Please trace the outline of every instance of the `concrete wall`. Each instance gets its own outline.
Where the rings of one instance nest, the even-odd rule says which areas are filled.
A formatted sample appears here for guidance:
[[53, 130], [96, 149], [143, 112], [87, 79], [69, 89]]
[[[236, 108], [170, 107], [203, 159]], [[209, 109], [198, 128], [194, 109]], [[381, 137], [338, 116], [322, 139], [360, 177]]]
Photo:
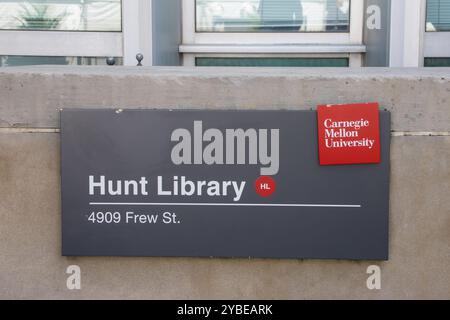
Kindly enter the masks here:
[[[413, 70], [359, 69], [211, 69], [91, 67], [0, 68], [0, 298], [164, 298], [280, 298], [293, 299], [316, 298], [431, 298], [450, 299], [450, 69]], [[61, 257], [58, 109], [64, 107], [103, 107], [288, 109], [314, 108], [318, 103], [379, 101], [382, 106], [392, 111], [393, 122], [390, 233], [390, 260], [386, 262], [221, 259], [80, 257], [76, 258]], [[66, 267], [73, 264], [80, 265], [82, 274], [82, 290], [69, 291], [66, 287]], [[366, 288], [366, 268], [372, 264], [380, 265], [382, 274], [382, 290], [371, 291]]]

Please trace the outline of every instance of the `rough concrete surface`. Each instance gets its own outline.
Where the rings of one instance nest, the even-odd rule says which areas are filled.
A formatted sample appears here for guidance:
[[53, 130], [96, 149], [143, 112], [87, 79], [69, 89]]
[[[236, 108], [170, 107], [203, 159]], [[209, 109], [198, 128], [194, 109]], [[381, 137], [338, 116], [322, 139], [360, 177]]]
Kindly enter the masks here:
[[0, 73], [0, 95], [2, 99], [0, 106], [0, 127], [58, 127], [58, 109], [70, 107], [97, 108], [107, 107], [122, 108], [204, 108], [212, 109], [225, 108], [266, 109], [313, 109], [319, 104], [378, 101], [382, 107], [393, 112], [393, 129], [397, 131], [450, 131], [450, 68], [422, 69], [394, 69], [372, 68], [349, 69], [307, 68], [191, 68], [101, 67], [37, 66], [37, 67], [1, 68]]
[[[127, 71], [115, 78], [114, 72], [92, 69], [84, 75], [68, 75], [60, 69], [39, 74], [34, 68], [0, 72], [0, 117], [4, 120], [0, 135], [0, 299], [26, 298], [121, 299], [174, 299], [192, 298], [203, 299], [304, 299], [308, 298], [373, 299], [426, 298], [450, 299], [450, 136], [394, 136], [392, 140], [391, 163], [390, 261], [384, 262], [372, 261], [272, 260], [171, 258], [61, 257], [61, 233], [59, 151], [59, 134], [40, 130], [39, 127], [57, 127], [57, 106], [115, 105], [119, 106], [183, 106], [210, 107], [227, 106], [256, 108], [263, 107], [281, 107], [296, 102], [299, 107], [313, 106], [317, 102], [345, 102], [383, 99], [392, 111], [394, 128], [410, 132], [423, 131], [449, 131], [450, 105], [442, 101], [449, 99], [449, 77], [439, 81], [431, 71], [417, 71], [423, 79], [419, 81], [415, 72], [405, 70], [405, 76], [393, 71], [397, 80], [381, 79], [385, 71], [379, 71], [376, 80], [370, 80], [375, 93], [361, 83], [372, 77], [357, 73], [337, 76], [334, 81], [327, 75], [296, 75], [280, 80], [278, 71], [264, 79], [253, 79], [249, 82], [226, 76], [239, 71], [227, 71], [219, 78], [208, 81], [202, 78], [192, 85], [188, 80], [196, 76], [180, 68], [180, 74], [187, 73], [188, 79], [179, 79], [175, 71], [167, 71], [160, 81], [157, 75], [148, 76]], [[73, 264], [81, 266], [82, 290], [69, 291], [66, 287], [66, 268]], [[381, 267], [382, 290], [368, 290], [366, 268], [373, 263]], [[348, 77], [352, 92], [336, 79]], [[9, 125], [31, 128], [27, 131], [11, 129]], [[200, 84], [220, 92], [208, 92]], [[268, 94], [260, 88], [273, 88]], [[119, 91], [106, 93], [108, 87]], [[418, 118], [417, 109], [424, 114]], [[104, 85], [99, 79], [108, 79]], [[413, 121], [404, 114], [411, 114]], [[413, 83], [417, 90], [409, 88]]]

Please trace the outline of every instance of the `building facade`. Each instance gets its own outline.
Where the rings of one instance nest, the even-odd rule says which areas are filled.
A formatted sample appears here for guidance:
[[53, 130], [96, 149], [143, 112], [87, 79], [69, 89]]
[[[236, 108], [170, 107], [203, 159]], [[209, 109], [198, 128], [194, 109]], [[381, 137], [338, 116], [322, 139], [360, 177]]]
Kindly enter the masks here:
[[[423, 66], [450, 66], [450, 0], [47, 0], [12, 1], [0, 0], [0, 222], [0, 299], [449, 299], [450, 187], [450, 68], [417, 68]], [[347, 202], [359, 193], [372, 197], [374, 193], [383, 193], [383, 212], [374, 208], [370, 215], [362, 213], [330, 212], [331, 222], [324, 225], [324, 212], [314, 211], [308, 224], [295, 219], [306, 211], [285, 215], [275, 201], [268, 217], [255, 210], [240, 211], [208, 209], [203, 216], [193, 212], [183, 230], [173, 221], [170, 232], [159, 229], [139, 229], [140, 235], [118, 225], [99, 225], [101, 233], [108, 232], [116, 242], [101, 239], [91, 232], [81, 233], [84, 249], [101, 240], [107, 250], [135, 238], [137, 245], [127, 253], [130, 257], [117, 257], [110, 251], [100, 256], [82, 256], [82, 252], [64, 252], [64, 225], [69, 224], [67, 207], [74, 217], [106, 221], [116, 213], [86, 210], [87, 206], [103, 206], [102, 199], [85, 198], [89, 192], [87, 171], [103, 175], [138, 186], [135, 176], [163, 174], [169, 177], [175, 191], [186, 167], [175, 170], [168, 143], [175, 142], [170, 134], [184, 128], [200, 141], [205, 127], [219, 133], [217, 141], [222, 140], [222, 129], [256, 127], [267, 136], [267, 128], [280, 128], [288, 123], [295, 129], [282, 134], [281, 154], [287, 166], [277, 190], [286, 206], [337, 206], [364, 207], [369, 201]], [[319, 187], [309, 172], [319, 166], [316, 106], [377, 102], [383, 111], [383, 151], [390, 145], [389, 153], [383, 152], [383, 175], [359, 165], [337, 172], [324, 168]], [[224, 259], [216, 251], [204, 258], [195, 258], [203, 245], [214, 248], [251, 243], [260, 253], [270, 248], [274, 254], [301, 244], [314, 249], [362, 244], [357, 240], [364, 235], [376, 248], [388, 249], [388, 260], [368, 260], [256, 259], [229, 251]], [[189, 175], [223, 179], [225, 191], [228, 179], [249, 175], [245, 166], [228, 172], [216, 170], [200, 171], [196, 162], [204, 163], [203, 143], [194, 143]], [[281, 120], [264, 113], [269, 125], [260, 126], [261, 115], [229, 126], [221, 118], [202, 126], [217, 110], [236, 110], [258, 116], [254, 109], [285, 114]], [[83, 108], [78, 128], [79, 138], [67, 146], [67, 128], [60, 114]], [[147, 114], [154, 109], [184, 121], [174, 127], [156, 117], [136, 127], [128, 114]], [[249, 200], [267, 190], [248, 179]], [[134, 248], [148, 246], [155, 250], [152, 258], [138, 256]], [[379, 222], [383, 222], [383, 240], [369, 236]], [[282, 244], [274, 242], [277, 219], [286, 227], [277, 229], [278, 237], [287, 240]], [[345, 238], [342, 246], [329, 236], [337, 230]], [[170, 251], [179, 243], [190, 249], [189, 254]], [[294, 67], [343, 67], [339, 68], [258, 68], [263, 66]], [[298, 121], [289, 114], [308, 115], [308, 122]], [[253, 66], [257, 68], [210, 68], [206, 66]], [[161, 206], [186, 205], [182, 202], [152, 203]], [[342, 228], [364, 221], [367, 228]], [[221, 243], [199, 238], [198, 234], [220, 239]], [[180, 117], [193, 109], [199, 118]], [[92, 117], [93, 112], [107, 112], [108, 118]], [[79, 183], [67, 185], [66, 172]], [[228, 220], [227, 234], [216, 232]], [[135, 67], [139, 63], [145, 66], [186, 66], [162, 68]], [[320, 229], [321, 235], [309, 236], [309, 229]], [[164, 239], [148, 240], [147, 235], [164, 235]], [[151, 163], [144, 154], [162, 156]], [[90, 148], [80, 148], [75, 141], [86, 141]], [[289, 236], [295, 233], [302, 234], [304, 241]], [[279, 170], [280, 159], [277, 155], [273, 165]], [[157, 201], [153, 194], [141, 201]], [[73, 230], [84, 232], [78, 225], [72, 223]], [[70, 167], [64, 161], [74, 154]], [[51, 66], [13, 67], [38, 64]], [[339, 181], [331, 185], [331, 174]], [[359, 174], [357, 183], [351, 170]], [[362, 245], [359, 254], [368, 253]], [[77, 65], [100, 65], [96, 67], [81, 67]], [[206, 180], [196, 184], [200, 190]], [[255, 176], [266, 174], [257, 169]], [[378, 197], [370, 201], [379, 205]]]
[[363, 66], [398, 67], [450, 66], [450, 0], [121, 0], [87, 0], [27, 1], [0, 1], [0, 66], [40, 64], [59, 64], [86, 65], [107, 64], [107, 58], [116, 65], [137, 65], [136, 54], [141, 53], [144, 58], [141, 64], [149, 66], [173, 65], [194, 66], [312, 66], [359, 67]]

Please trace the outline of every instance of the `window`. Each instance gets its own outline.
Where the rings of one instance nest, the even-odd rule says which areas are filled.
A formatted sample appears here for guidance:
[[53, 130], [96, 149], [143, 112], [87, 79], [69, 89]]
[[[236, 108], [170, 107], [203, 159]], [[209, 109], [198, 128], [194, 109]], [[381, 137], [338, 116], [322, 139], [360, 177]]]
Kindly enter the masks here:
[[359, 67], [362, 63], [362, 55], [366, 49], [363, 43], [364, 1], [338, 0], [182, 0], [183, 8], [183, 41], [179, 48], [185, 66], [217, 65], [264, 66], [343, 66]]
[[0, 1], [0, 29], [7, 30], [50, 30], [73, 31], [121, 31], [121, 0], [36, 0], [34, 1]]
[[427, 67], [450, 67], [450, 57], [448, 58], [425, 58], [424, 66]]
[[350, 18], [350, 0], [196, 0], [196, 31], [199, 32], [349, 32]]
[[123, 51], [122, 18], [122, 0], [15, 0], [0, 0], [0, 66], [12, 66], [46, 64], [79, 65], [106, 64], [106, 57], [116, 57], [115, 65], [122, 64]]
[[277, 58], [279, 57], [255, 58], [251, 57], [245, 58], [244, 57], [228, 58], [200, 57], [196, 57], [196, 66], [205, 66], [242, 67], [348, 67], [349, 63], [348, 58]]
[[450, 0], [427, 0], [427, 8], [426, 27], [426, 31], [431, 32], [450, 31]]
[[[0, 67], [13, 66], [40, 65], [107, 65], [106, 57], [74, 57], [52, 56], [0, 56]], [[123, 63], [122, 58], [116, 56], [115, 61], [115, 65], [120, 65]]]

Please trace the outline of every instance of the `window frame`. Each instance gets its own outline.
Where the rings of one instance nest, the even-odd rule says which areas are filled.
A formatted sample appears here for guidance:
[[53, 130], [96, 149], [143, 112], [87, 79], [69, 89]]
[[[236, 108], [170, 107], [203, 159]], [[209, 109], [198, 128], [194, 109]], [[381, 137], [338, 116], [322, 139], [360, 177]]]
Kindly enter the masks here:
[[[124, 57], [123, 33], [127, 23], [127, 18], [124, 14], [124, 6], [131, 0], [121, 0], [121, 31], [89, 31], [67, 30], [5, 29], [0, 29], [0, 55], [21, 56], [69, 56], [73, 57], [77, 56], [84, 57]], [[130, 1], [137, 2], [135, 0]]]
[[231, 43], [238, 43], [249, 44], [253, 43], [262, 44], [310, 43], [325, 44], [323, 43], [350, 44], [362, 44], [363, 21], [364, 11], [363, 1], [357, 0], [350, 1], [350, 23], [348, 32], [255, 32], [196, 32], [195, 0], [182, 0], [183, 19], [182, 23], [183, 27], [183, 43], [194, 44]]
[[[212, 32], [196, 32], [196, 11], [195, 0], [182, 0], [182, 42], [180, 46], [180, 53], [183, 54], [183, 66], [194, 66], [196, 56], [204, 56], [205, 52], [201, 51], [206, 46], [210, 48], [210, 53], [216, 56], [221, 55], [236, 54], [236, 56], [244, 57], [249, 56], [245, 53], [237, 54], [238, 48], [250, 45], [260, 46], [269, 44], [273, 51], [271, 54], [285, 54], [287, 49], [292, 55], [298, 54], [304, 56], [305, 50], [307, 51], [309, 46], [317, 45], [322, 46], [323, 50], [317, 53], [311, 53], [310, 56], [315, 57], [322, 54], [329, 54], [334, 57], [340, 57], [344, 54], [349, 57], [350, 67], [360, 67], [362, 64], [362, 54], [366, 51], [363, 42], [364, 2], [359, 0], [350, 1], [350, 23], [348, 32], [290, 32], [286, 33], [276, 32], [248, 32], [244, 33], [228, 32], [224, 33]], [[292, 50], [292, 45], [297, 46], [299, 51]], [[267, 54], [267, 52], [261, 52], [262, 55]], [[258, 52], [252, 52], [252, 54], [258, 54]]]
[[122, 41], [122, 33], [116, 32], [72, 32], [34, 31], [20, 31], [0, 30], [0, 55], [7, 55], [32, 56], [79, 56], [94, 57], [123, 56]]

